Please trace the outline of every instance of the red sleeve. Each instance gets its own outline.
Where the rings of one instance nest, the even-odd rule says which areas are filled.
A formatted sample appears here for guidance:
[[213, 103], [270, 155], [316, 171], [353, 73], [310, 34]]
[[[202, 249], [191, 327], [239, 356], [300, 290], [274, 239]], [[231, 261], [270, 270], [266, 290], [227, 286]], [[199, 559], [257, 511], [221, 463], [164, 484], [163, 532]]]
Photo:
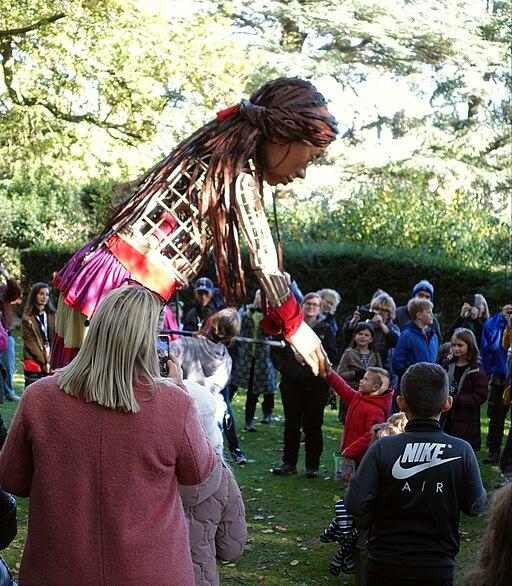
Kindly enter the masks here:
[[345, 381], [339, 374], [334, 371], [332, 371], [327, 375], [326, 380], [336, 393], [346, 405], [349, 405], [350, 403], [356, 396], [358, 391], [356, 391], [348, 384]]
[[264, 332], [270, 335], [282, 334], [286, 339], [296, 332], [303, 321], [303, 311], [292, 293], [289, 293], [285, 302], [279, 306], [274, 308], [268, 308], [266, 316], [260, 322], [260, 326]]
[[380, 411], [371, 411], [365, 415], [365, 421], [364, 426], [367, 430], [367, 431], [343, 450], [343, 455], [348, 458], [358, 461], [360, 461], [368, 449], [369, 448], [372, 436], [371, 431], [372, 426], [376, 424], [385, 422], [386, 419], [384, 414]]
[[358, 462], [360, 461], [370, 446], [372, 435], [370, 430], [357, 439], [344, 449], [342, 455], [347, 458], [354, 460]]

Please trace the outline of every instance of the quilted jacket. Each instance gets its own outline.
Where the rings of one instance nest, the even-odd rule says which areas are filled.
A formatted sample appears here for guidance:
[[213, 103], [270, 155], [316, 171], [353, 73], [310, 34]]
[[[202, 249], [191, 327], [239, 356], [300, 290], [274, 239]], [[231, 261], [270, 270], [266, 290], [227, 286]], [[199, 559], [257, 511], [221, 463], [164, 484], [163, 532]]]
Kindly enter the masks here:
[[217, 586], [219, 582], [216, 559], [227, 561], [235, 559], [242, 554], [247, 538], [247, 527], [245, 519], [245, 508], [239, 488], [231, 471], [220, 458], [212, 473], [203, 483], [195, 486], [178, 486], [188, 524], [190, 544], [196, 586]]

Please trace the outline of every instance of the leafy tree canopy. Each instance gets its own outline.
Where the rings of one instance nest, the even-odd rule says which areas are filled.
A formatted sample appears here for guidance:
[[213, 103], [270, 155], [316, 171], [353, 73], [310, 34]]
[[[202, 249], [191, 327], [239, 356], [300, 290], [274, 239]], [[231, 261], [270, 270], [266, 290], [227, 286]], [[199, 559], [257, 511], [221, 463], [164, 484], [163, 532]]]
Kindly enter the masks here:
[[[367, 210], [382, 197], [383, 244], [409, 240], [410, 247], [419, 243], [456, 257], [458, 248], [442, 238], [448, 229], [463, 235], [457, 242], [492, 242], [475, 262], [487, 265], [503, 264], [503, 240], [492, 240], [497, 225], [502, 234], [503, 207], [510, 184], [511, 77], [508, 59], [508, 26], [511, 15], [510, 2], [494, 0], [344, 0], [240, 0], [222, 1], [94, 0], [3, 0], [0, 15], [0, 207], [3, 225], [0, 237], [0, 254], [44, 241], [82, 241], [104, 223], [113, 184], [138, 175], [167, 153], [177, 141], [213, 116], [216, 110], [237, 101], [267, 79], [281, 75], [298, 75], [313, 79], [329, 100], [330, 106], [340, 122], [341, 135], [320, 164], [311, 169], [307, 180], [277, 193], [289, 208], [295, 200], [312, 200], [305, 219], [301, 213], [286, 215], [289, 232], [302, 216], [305, 228], [329, 218], [339, 219], [338, 239], [350, 239], [349, 233], [373, 239], [357, 209], [360, 201]], [[407, 215], [392, 228], [397, 211], [428, 200], [434, 214], [452, 218], [428, 237], [429, 224]], [[466, 221], [468, 213], [480, 215], [479, 228]], [[398, 208], [387, 205], [394, 193]]]

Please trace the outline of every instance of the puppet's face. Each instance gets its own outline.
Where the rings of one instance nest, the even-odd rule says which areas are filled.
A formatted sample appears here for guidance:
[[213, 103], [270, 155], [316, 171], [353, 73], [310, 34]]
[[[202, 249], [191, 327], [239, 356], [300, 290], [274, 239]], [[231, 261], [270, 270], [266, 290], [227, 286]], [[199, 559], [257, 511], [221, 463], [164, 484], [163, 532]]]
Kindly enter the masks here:
[[305, 178], [307, 165], [324, 154], [325, 148], [318, 147], [302, 142], [292, 142], [286, 143], [267, 141], [264, 147], [264, 153], [266, 168], [264, 171], [264, 179], [270, 185], [274, 186], [278, 184], [285, 185], [292, 182], [295, 178]]

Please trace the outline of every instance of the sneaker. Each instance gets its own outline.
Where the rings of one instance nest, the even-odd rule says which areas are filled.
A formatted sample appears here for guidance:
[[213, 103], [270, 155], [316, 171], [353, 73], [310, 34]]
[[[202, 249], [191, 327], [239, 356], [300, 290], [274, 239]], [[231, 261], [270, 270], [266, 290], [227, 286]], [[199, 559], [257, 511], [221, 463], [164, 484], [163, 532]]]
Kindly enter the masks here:
[[305, 474], [306, 478], [313, 479], [318, 478], [319, 476], [319, 470], [317, 469], [308, 469]]
[[271, 422], [271, 415], [269, 414], [263, 416], [260, 422], [262, 424], [270, 424]]
[[278, 475], [292, 475], [297, 474], [297, 470], [295, 466], [290, 465], [286, 464], [282, 464], [281, 466], [274, 468], [271, 470], [273, 474]]
[[500, 459], [500, 455], [499, 452], [493, 452], [489, 451], [488, 455], [481, 461], [485, 464], [498, 464]]
[[231, 451], [231, 456], [234, 463], [240, 465], [244, 465], [248, 463], [248, 460], [239, 448], [236, 449]]
[[14, 393], [10, 394], [9, 392], [9, 394], [5, 394], [5, 399], [9, 401], [18, 402], [20, 401], [20, 398]]
[[248, 432], [257, 432], [257, 430], [255, 426], [254, 425], [253, 421], [249, 421], [251, 422], [246, 422], [245, 426], [245, 430]]

